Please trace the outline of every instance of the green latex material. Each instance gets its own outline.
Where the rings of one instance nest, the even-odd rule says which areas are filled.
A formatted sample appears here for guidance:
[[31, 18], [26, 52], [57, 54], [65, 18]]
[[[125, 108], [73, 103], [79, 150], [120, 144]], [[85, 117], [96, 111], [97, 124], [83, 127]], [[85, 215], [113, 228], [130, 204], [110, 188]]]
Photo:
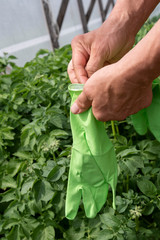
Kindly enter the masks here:
[[[113, 196], [113, 206], [115, 209], [115, 193], [117, 181], [117, 164], [115, 155], [114, 148], [106, 133], [105, 127], [103, 122], [96, 120], [92, 112], [92, 108], [80, 114], [74, 114], [70, 113], [70, 119], [73, 139], [73, 143], [69, 174], [67, 192], [65, 213], [67, 218], [71, 220], [74, 219], [77, 213], [81, 200], [82, 198], [86, 216], [93, 219], [100, 210], [106, 201], [109, 187], [110, 184], [112, 190]], [[83, 84], [70, 84], [69, 89], [72, 99], [72, 103], [76, 100], [78, 96], [81, 92], [83, 88]]]
[[132, 122], [134, 127], [138, 134], [143, 135], [147, 133], [148, 129], [149, 129], [158, 141], [160, 142], [160, 80], [158, 79], [153, 81], [152, 88], [153, 95], [152, 102], [150, 106], [146, 108], [141, 110], [137, 113], [131, 116]]

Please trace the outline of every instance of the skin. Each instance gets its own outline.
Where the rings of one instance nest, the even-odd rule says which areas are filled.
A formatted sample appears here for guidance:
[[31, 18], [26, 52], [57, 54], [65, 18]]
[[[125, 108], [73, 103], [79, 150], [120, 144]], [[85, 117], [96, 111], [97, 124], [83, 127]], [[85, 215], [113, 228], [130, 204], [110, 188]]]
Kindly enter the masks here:
[[159, 42], [160, 36], [160, 21], [154, 26], [144, 39], [143, 39], [131, 50], [130, 50], [134, 42], [135, 36], [138, 31], [153, 10], [160, 1], [141, 0], [137, 1], [131, 0], [118, 0], [109, 17], [103, 25], [98, 29], [88, 33], [75, 37], [72, 42], [72, 59], [68, 67], [68, 73], [72, 83], [85, 83], [83, 92], [81, 94], [72, 106], [71, 110], [74, 114], [85, 112], [91, 105], [94, 116], [100, 121], [119, 120], [123, 120], [128, 116], [137, 112], [141, 109], [150, 105], [152, 98], [152, 82], [156, 77], [160, 75], [160, 67], [158, 66], [160, 62], [160, 46]]

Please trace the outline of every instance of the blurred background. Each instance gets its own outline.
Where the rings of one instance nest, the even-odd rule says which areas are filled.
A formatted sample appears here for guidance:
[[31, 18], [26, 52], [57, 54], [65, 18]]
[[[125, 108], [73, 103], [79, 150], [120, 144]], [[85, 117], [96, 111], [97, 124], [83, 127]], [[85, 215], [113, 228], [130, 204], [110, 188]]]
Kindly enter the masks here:
[[[1, 0], [0, 3], [0, 56], [3, 56], [4, 52], [14, 55], [19, 59], [15, 60], [18, 65], [23, 66], [25, 62], [30, 60], [34, 57], [36, 52], [40, 49], [47, 49], [52, 50], [52, 47], [50, 39], [45, 15], [42, 2], [41, 0]], [[62, 26], [59, 36], [59, 43], [60, 47], [70, 43], [74, 36], [83, 33], [83, 28], [81, 20], [80, 13], [77, 0], [70, 0], [67, 7]], [[98, 0], [96, 0], [88, 23], [88, 30], [96, 29], [98, 27], [102, 24], [102, 20], [99, 7]], [[53, 21], [56, 21], [60, 7], [62, 1], [50, 0], [50, 8], [52, 15]], [[82, 0], [84, 9], [85, 13], [89, 7], [91, 0]], [[151, 17], [160, 13], [160, 5], [159, 4], [153, 13]], [[113, 6], [112, 7], [112, 3], [109, 7], [105, 18], [107, 18]], [[101, 0], [104, 7], [108, 1], [106, 0]], [[62, 0], [63, 2], [66, 0]], [[116, 0], [114, 0], [115, 4]]]

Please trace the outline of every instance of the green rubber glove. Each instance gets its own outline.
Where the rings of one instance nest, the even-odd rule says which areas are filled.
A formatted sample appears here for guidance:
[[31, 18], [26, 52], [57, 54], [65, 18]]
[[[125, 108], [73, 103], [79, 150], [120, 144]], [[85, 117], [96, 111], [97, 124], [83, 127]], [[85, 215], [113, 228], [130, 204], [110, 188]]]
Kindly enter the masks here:
[[157, 79], [153, 81], [152, 88], [153, 95], [152, 102], [150, 106], [146, 108], [141, 110], [137, 113], [131, 116], [132, 122], [134, 127], [138, 134], [143, 135], [147, 133], [148, 129], [149, 129], [158, 141], [160, 142], [160, 80], [158, 79]]
[[[77, 213], [81, 199], [83, 199], [83, 202], [86, 215], [89, 219], [95, 217], [102, 207], [106, 201], [108, 192], [109, 185], [111, 186], [113, 194], [113, 206], [115, 209], [115, 192], [117, 180], [117, 164], [114, 150], [113, 146], [108, 137], [105, 130], [104, 123], [96, 120], [92, 112], [92, 108], [80, 114], [70, 114], [70, 119], [73, 138], [73, 143], [72, 152], [69, 175], [67, 191], [66, 202], [66, 206], [65, 213], [67, 218], [71, 220], [74, 219]], [[69, 86], [69, 90], [72, 98], [72, 103], [76, 100], [78, 96], [81, 92], [83, 88], [83, 84], [73, 84]]]

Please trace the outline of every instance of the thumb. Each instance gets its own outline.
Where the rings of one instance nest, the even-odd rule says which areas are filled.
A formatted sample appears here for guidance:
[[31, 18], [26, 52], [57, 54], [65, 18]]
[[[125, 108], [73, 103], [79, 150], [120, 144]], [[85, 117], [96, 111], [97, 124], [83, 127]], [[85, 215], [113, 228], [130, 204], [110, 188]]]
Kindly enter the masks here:
[[76, 100], [71, 107], [71, 111], [73, 114], [77, 114], [81, 113], [85, 111], [91, 107], [92, 101], [88, 99], [85, 93], [83, 92], [85, 91], [83, 91]]

